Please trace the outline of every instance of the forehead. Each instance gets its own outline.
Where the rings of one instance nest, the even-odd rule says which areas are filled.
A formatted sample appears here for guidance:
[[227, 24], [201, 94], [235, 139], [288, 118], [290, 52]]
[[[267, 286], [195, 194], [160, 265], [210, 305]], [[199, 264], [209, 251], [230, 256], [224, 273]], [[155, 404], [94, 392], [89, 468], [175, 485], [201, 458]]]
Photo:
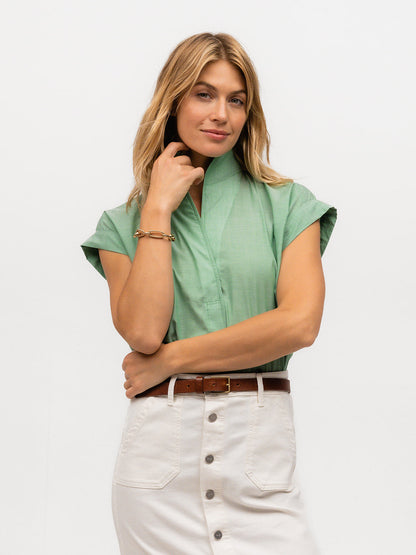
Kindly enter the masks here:
[[221, 86], [225, 88], [235, 89], [235, 87], [245, 89], [245, 80], [240, 70], [229, 62], [225, 60], [217, 60], [219, 61], [210, 62], [204, 67], [199, 76], [197, 81], [205, 81], [217, 87]]

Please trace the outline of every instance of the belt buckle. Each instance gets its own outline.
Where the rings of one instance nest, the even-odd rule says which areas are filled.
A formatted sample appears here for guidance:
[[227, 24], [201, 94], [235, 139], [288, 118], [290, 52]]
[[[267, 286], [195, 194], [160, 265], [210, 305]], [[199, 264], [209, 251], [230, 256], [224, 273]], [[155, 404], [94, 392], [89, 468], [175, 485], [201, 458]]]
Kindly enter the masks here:
[[[225, 391], [212, 391], [215, 393], [229, 393], [231, 390], [230, 376], [216, 376], [219, 378], [226, 378], [227, 380], [226, 387]], [[202, 390], [205, 394], [206, 392], [202, 384]], [[202, 377], [198, 377], [197, 379], [200, 378]], [[208, 378], [211, 379], [211, 377]], [[202, 380], [204, 379], [203, 377]]]
[[226, 393], [229, 393], [231, 388], [230, 387], [230, 376], [227, 376], [227, 381], [226, 388], [227, 386]]
[[231, 389], [230, 378], [230, 376], [216, 376], [219, 378], [226, 378], [227, 380], [226, 387], [225, 391], [221, 391], [218, 393], [229, 393]]

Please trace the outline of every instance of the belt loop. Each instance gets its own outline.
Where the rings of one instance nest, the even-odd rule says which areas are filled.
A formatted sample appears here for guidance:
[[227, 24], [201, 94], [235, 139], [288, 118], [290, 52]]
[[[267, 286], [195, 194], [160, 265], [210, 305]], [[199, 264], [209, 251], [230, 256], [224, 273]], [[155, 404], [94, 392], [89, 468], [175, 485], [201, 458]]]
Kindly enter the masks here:
[[257, 391], [257, 405], [260, 406], [264, 406], [263, 397], [264, 386], [263, 383], [262, 373], [256, 373], [257, 383], [258, 390]]
[[174, 402], [174, 388], [176, 380], [178, 376], [176, 375], [172, 375], [170, 378], [168, 389], [168, 405], [173, 406]]

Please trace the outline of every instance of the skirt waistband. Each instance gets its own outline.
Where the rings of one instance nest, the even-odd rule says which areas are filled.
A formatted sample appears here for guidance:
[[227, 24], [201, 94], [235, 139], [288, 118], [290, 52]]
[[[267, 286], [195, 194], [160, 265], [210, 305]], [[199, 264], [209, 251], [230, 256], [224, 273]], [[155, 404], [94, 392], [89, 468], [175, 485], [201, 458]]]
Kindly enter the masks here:
[[241, 373], [233, 371], [232, 372], [219, 374], [215, 373], [181, 373], [175, 374], [171, 377], [177, 376], [177, 379], [185, 379], [199, 376], [210, 377], [221, 377], [228, 376], [232, 378], [254, 378], [260, 375], [264, 378], [271, 377], [269, 378], [274, 378], [278, 377], [283, 378], [288, 378], [288, 370], [283, 371], [263, 372], [251, 373], [247, 372]]

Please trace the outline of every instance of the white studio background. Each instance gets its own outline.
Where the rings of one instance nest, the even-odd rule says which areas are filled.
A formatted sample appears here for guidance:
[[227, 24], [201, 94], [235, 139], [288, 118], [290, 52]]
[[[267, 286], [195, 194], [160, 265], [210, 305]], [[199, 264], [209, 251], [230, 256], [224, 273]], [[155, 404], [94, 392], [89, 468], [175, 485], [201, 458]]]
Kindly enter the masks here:
[[319, 199], [338, 207], [338, 221], [323, 259], [327, 288], [325, 309], [320, 334], [313, 346], [295, 353], [290, 364], [298, 443], [298, 470], [312, 526], [324, 555], [416, 553], [415, 530], [415, 344], [414, 249], [415, 43], [411, 1], [337, 0], [211, 3], [71, 0], [24, 2], [3, 6], [0, 32], [2, 49], [1, 228], [2, 359], [1, 416], [2, 427], [0, 552], [12, 555], [115, 555], [119, 552], [110, 509], [111, 476], [128, 400], [124, 394], [121, 360], [131, 350], [112, 326], [107, 283], [86, 261], [79, 244], [94, 232], [100, 213], [125, 202], [133, 184], [131, 157], [135, 133], [167, 56], [180, 40], [200, 31], [229, 32], [247, 49], [258, 71], [263, 104], [272, 141], [271, 166], [310, 188]]

